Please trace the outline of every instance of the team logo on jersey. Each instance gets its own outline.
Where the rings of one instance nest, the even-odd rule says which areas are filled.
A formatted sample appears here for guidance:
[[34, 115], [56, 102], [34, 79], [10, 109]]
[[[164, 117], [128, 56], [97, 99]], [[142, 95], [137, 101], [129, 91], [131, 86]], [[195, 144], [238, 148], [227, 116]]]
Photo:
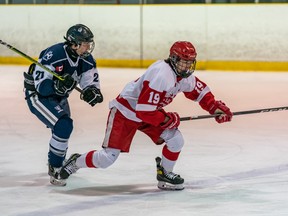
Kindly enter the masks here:
[[64, 110], [58, 105], [55, 107], [54, 106], [55, 111], [56, 109], [59, 114], [60, 112]]
[[55, 70], [58, 72], [61, 72], [63, 69], [63, 65], [59, 66], [56, 66]]
[[164, 107], [171, 103], [176, 96], [177, 94], [180, 90], [177, 86], [175, 89], [175, 86], [174, 88], [165, 94], [165, 96], [160, 103], [159, 102], [160, 107]]
[[52, 58], [53, 54], [52, 50], [51, 52], [50, 50], [48, 53], [47, 52], [43, 58], [46, 62], [47, 61]]

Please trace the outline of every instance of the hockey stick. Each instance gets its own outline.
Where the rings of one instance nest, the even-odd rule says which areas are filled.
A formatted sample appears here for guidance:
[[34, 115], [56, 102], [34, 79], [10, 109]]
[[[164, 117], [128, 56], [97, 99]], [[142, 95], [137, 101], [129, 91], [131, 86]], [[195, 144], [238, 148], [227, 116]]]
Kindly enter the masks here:
[[[280, 107], [270, 108], [259, 109], [243, 111], [233, 112], [233, 114], [234, 116], [239, 115], [253, 114], [257, 113], [272, 112], [277, 111], [281, 111], [288, 110], [288, 106], [284, 107]], [[212, 115], [202, 115], [198, 116], [182, 117], [181, 116], [180, 121], [195, 120], [202, 119], [213, 118], [220, 115], [221, 114], [214, 114]]]
[[[4, 45], [5, 46], [9, 49], [15, 52], [25, 58], [34, 63], [43, 69], [50, 73], [57, 78], [62, 81], [64, 80], [64, 78], [48, 68], [43, 65], [31, 57], [27, 55], [21, 51], [1, 40], [0, 39], [0, 44]], [[82, 90], [76, 86], [75, 88], [78, 92], [82, 93]]]

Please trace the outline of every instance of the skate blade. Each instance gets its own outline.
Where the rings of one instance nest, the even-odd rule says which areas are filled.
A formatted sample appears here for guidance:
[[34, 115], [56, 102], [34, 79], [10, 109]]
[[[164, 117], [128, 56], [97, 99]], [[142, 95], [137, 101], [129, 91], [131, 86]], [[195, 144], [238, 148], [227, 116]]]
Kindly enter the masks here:
[[55, 179], [54, 177], [50, 176], [50, 182], [52, 185], [59, 186], [66, 186], [66, 181], [64, 180]]
[[168, 182], [159, 181], [158, 184], [158, 188], [162, 190], [175, 191], [183, 190], [184, 188], [183, 184], [177, 184], [175, 185], [167, 183]]

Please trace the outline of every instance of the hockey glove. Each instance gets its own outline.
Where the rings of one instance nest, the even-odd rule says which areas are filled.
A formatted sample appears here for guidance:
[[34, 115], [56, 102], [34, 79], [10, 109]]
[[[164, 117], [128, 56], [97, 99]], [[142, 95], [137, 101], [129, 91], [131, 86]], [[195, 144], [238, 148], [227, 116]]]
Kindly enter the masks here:
[[167, 117], [169, 118], [168, 121], [161, 123], [160, 126], [164, 129], [169, 129], [178, 128], [178, 127], [180, 124], [180, 118], [177, 112], [167, 112], [166, 115], [166, 119]]
[[221, 101], [215, 101], [210, 108], [209, 111], [210, 114], [222, 114], [216, 117], [215, 116], [215, 120], [219, 123], [222, 123], [231, 121], [233, 115], [229, 108]]
[[68, 74], [65, 74], [62, 76], [64, 80], [58, 80], [60, 79], [55, 80], [54, 85], [55, 93], [58, 95], [63, 96], [67, 96], [69, 92], [70, 92], [76, 87], [77, 83], [73, 78], [72, 76]]
[[92, 86], [85, 88], [81, 94], [80, 97], [80, 99], [85, 101], [93, 107], [95, 104], [100, 103], [103, 101], [103, 96], [98, 88], [94, 87], [90, 87]]

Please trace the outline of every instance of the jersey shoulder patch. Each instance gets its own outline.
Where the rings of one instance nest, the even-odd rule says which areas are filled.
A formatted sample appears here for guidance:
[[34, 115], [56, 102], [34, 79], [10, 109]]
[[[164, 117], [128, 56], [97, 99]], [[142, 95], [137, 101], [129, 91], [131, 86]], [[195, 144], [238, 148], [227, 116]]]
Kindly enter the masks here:
[[61, 59], [65, 59], [66, 57], [65, 51], [63, 45], [64, 47], [64, 43], [58, 43], [60, 44], [56, 44], [42, 51], [39, 57], [41, 59], [41, 63], [44, 64], [48, 64], [48, 65], [52, 64], [56, 61], [60, 60]]

